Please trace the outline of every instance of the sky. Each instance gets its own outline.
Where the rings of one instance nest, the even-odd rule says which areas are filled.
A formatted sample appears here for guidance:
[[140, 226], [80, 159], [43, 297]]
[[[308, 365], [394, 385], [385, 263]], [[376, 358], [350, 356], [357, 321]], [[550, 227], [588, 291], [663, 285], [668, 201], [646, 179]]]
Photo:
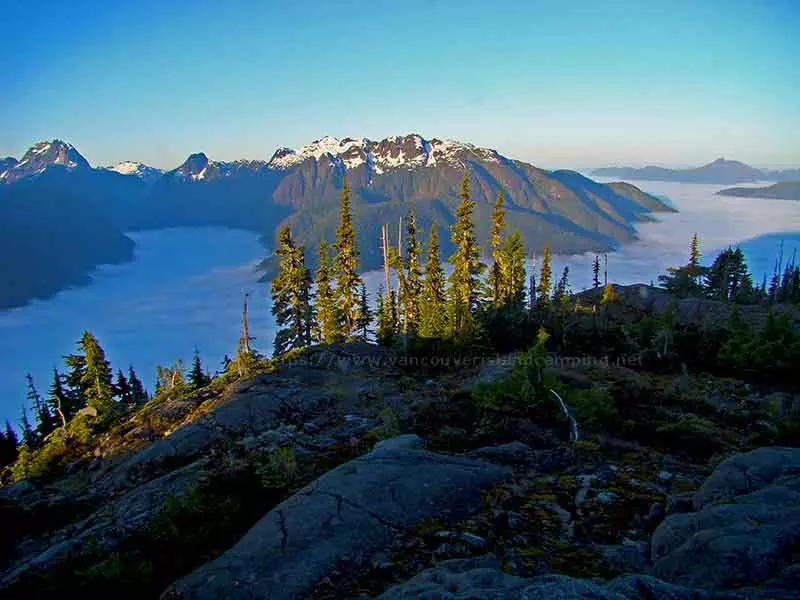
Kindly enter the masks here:
[[722, 156], [763, 167], [800, 166], [800, 2], [793, 0], [545, 1], [389, 0], [172, 2], [162, 0], [53, 2], [42, 0], [33, 3], [5, 3], [0, 14], [0, 155], [20, 156], [37, 140], [58, 138], [72, 143], [95, 166], [135, 159], [162, 168], [175, 168], [192, 152], [203, 151], [215, 160], [268, 159], [279, 146], [299, 147], [324, 135], [381, 138], [406, 133], [467, 141], [546, 168], [627, 164], [700, 165]]

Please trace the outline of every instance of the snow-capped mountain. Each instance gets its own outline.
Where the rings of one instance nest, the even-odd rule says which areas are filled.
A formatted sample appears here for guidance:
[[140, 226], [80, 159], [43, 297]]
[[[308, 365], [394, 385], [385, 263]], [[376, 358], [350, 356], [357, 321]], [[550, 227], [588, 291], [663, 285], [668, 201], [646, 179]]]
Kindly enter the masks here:
[[165, 174], [171, 178], [186, 181], [212, 181], [227, 177], [258, 173], [268, 169], [267, 162], [258, 160], [238, 160], [230, 162], [210, 160], [205, 153], [200, 152], [190, 155], [184, 163], [177, 168]]
[[130, 161], [123, 161], [113, 166], [105, 167], [105, 170], [112, 171], [122, 175], [138, 177], [149, 184], [162, 176], [164, 171], [160, 169], [146, 165], [140, 162]]
[[41, 173], [51, 166], [58, 166], [68, 169], [90, 169], [89, 162], [70, 144], [57, 140], [38, 142], [27, 151], [21, 160], [0, 174], [0, 180], [11, 182]]
[[434, 138], [427, 140], [418, 134], [409, 134], [400, 136], [391, 136], [379, 141], [373, 141], [366, 138], [356, 139], [347, 137], [342, 139], [326, 136], [296, 150], [284, 147], [277, 150], [268, 163], [271, 168], [285, 170], [290, 169], [312, 159], [317, 160], [326, 156], [335, 164], [351, 170], [365, 164], [372, 173], [381, 174], [396, 169], [410, 169], [440, 166], [446, 164], [462, 167], [468, 158], [498, 162], [505, 160], [496, 150], [477, 147], [468, 143]]

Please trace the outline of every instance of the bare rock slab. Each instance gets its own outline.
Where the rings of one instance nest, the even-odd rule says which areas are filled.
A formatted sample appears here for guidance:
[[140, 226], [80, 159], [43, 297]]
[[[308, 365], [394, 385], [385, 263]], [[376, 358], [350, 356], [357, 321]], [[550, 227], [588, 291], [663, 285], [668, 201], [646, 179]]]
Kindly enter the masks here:
[[302, 597], [316, 581], [325, 576], [333, 562], [346, 557], [355, 558], [367, 555], [389, 545], [396, 533], [417, 522], [430, 518], [461, 518], [480, 507], [480, 491], [509, 475], [509, 469], [475, 460], [442, 455], [422, 450], [417, 436], [404, 436], [380, 445], [372, 452], [330, 471], [268, 513], [236, 545], [221, 556], [174, 583], [163, 597], [200, 599], [233, 598], [287, 600]]

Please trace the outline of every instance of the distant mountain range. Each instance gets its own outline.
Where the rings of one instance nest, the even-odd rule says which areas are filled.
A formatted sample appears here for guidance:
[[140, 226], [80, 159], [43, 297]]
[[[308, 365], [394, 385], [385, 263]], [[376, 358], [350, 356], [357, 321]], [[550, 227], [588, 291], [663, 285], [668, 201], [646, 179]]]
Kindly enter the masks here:
[[637, 180], [666, 181], [689, 183], [731, 184], [748, 182], [800, 180], [800, 169], [778, 170], [760, 170], [738, 161], [720, 158], [710, 163], [697, 168], [681, 169], [672, 169], [654, 166], [649, 166], [641, 168], [625, 167], [610, 167], [597, 169], [591, 172], [592, 176], [614, 177]]
[[[463, 170], [469, 170], [480, 239], [485, 244], [494, 197], [501, 188], [505, 191], [509, 223], [520, 230], [531, 249], [539, 250], [546, 244], [558, 253], [608, 250], [636, 238], [634, 224], [651, 218], [649, 213], [673, 211], [667, 204], [627, 183], [600, 184], [573, 171], [547, 171], [503, 156], [496, 151], [456, 141], [429, 139], [413, 134], [373, 141], [365, 139], [323, 137], [299, 149], [279, 148], [269, 160], [213, 161], [203, 153], [191, 154], [181, 166], [166, 172], [135, 162], [126, 162], [110, 167], [92, 168], [73, 146], [59, 140], [36, 143], [18, 162], [14, 158], [0, 159], [0, 190], [7, 194], [21, 186], [27, 188], [31, 205], [57, 194], [81, 199], [84, 210], [101, 217], [108, 234], [113, 237], [132, 230], [179, 226], [210, 225], [241, 228], [260, 233], [265, 246], [271, 247], [279, 225], [290, 223], [300, 241], [308, 247], [306, 255], [312, 267], [316, 264], [318, 243], [323, 239], [334, 240], [342, 185], [345, 177], [351, 189], [362, 267], [369, 270], [380, 265], [377, 236], [381, 223], [397, 223], [414, 201], [421, 231], [435, 221], [440, 226], [445, 257], [453, 250], [446, 229], [453, 221]], [[8, 255], [0, 255], [0, 279], [16, 267]], [[37, 218], [43, 223], [53, 222], [50, 204], [43, 201]], [[96, 244], [95, 265], [110, 260], [103, 247]], [[34, 290], [14, 294], [14, 298], [38, 295]], [[53, 248], [53, 252], [71, 252], [68, 244]]]
[[716, 193], [720, 195], [744, 197], [790, 200], [800, 200], [800, 181], [784, 181], [769, 186], [754, 188], [740, 187], [726, 188]]

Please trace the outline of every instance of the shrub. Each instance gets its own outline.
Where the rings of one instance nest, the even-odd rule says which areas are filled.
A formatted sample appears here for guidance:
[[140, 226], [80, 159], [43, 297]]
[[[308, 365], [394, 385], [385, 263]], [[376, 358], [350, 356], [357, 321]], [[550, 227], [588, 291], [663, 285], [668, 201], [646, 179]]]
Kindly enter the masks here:
[[570, 390], [568, 397], [568, 403], [581, 429], [594, 430], [611, 427], [617, 419], [618, 413], [615, 402], [608, 392], [603, 388], [596, 386], [586, 390]]

